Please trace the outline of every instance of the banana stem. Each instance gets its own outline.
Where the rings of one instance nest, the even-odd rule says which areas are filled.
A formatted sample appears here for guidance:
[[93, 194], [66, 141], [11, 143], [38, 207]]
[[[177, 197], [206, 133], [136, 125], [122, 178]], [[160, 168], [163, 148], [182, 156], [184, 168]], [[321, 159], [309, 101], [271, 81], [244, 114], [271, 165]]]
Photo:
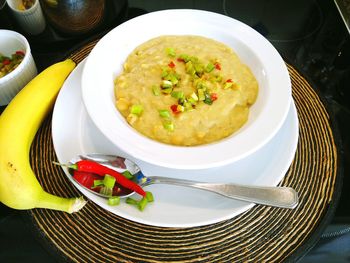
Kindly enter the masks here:
[[56, 196], [43, 191], [38, 199], [35, 207], [38, 208], [43, 208], [50, 209], [67, 212], [68, 213], [78, 212], [87, 202], [82, 198], [84, 197], [72, 198], [65, 198]]

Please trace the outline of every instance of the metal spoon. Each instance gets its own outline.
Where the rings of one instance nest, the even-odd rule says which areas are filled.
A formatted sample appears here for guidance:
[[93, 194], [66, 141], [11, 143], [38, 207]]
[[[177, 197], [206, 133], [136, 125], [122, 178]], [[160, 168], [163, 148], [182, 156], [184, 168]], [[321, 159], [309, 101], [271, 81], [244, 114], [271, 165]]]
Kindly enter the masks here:
[[[298, 195], [296, 191], [289, 187], [265, 187], [241, 185], [229, 183], [210, 183], [179, 179], [155, 176], [148, 177], [144, 176], [137, 165], [131, 161], [122, 157], [111, 155], [94, 153], [90, 154], [79, 155], [79, 157], [70, 161], [73, 163], [80, 160], [91, 160], [107, 166], [120, 172], [127, 170], [134, 175], [134, 181], [144, 187], [153, 184], [168, 184], [195, 188], [210, 191], [232, 199], [250, 202], [264, 205], [291, 209], [296, 207], [298, 203]], [[131, 195], [134, 193], [127, 189], [121, 188], [119, 197], [126, 197]], [[79, 184], [89, 191], [97, 195], [108, 198], [110, 196], [103, 195]]]

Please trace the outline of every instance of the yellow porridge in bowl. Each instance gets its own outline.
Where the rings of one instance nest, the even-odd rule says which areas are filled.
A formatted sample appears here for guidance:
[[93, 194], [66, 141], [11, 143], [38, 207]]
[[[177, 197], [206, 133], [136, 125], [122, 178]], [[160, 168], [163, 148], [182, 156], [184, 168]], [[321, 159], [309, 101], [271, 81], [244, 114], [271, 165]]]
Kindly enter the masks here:
[[190, 35], [171, 35], [154, 38], [140, 45], [129, 55], [124, 64], [124, 71], [115, 79], [115, 87], [116, 107], [132, 127], [142, 134], [157, 141], [169, 144], [184, 146], [202, 145], [220, 140], [232, 134], [244, 125], [249, 115], [249, 108], [256, 100], [258, 93], [258, 83], [251, 71], [239, 58], [231, 48], [222, 43], [205, 37]]

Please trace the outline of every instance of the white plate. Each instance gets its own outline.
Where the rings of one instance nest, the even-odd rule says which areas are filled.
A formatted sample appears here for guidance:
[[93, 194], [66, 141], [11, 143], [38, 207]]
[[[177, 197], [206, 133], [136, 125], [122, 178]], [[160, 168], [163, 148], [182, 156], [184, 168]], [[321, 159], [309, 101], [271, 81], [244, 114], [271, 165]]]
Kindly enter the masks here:
[[[253, 153], [267, 143], [277, 132], [282, 125], [289, 111], [291, 100], [291, 86], [288, 72], [285, 63], [271, 43], [256, 31], [243, 23], [232, 18], [212, 12], [197, 10], [163, 10], [134, 18], [116, 27], [107, 34], [98, 42], [89, 55], [82, 75], [82, 87], [83, 101], [90, 117], [102, 133], [113, 143], [125, 152], [137, 159], [160, 166], [181, 169], [198, 169], [218, 167], [244, 158]], [[154, 37], [167, 34], [178, 35], [199, 35], [211, 38], [224, 43], [235, 50], [240, 59], [251, 69], [259, 84], [259, 92], [257, 100], [250, 109], [249, 119], [242, 128], [231, 136], [214, 143], [193, 147], [180, 147], [157, 142], [142, 135], [129, 126], [123, 117], [115, 107], [114, 80], [121, 71], [126, 58], [136, 46]], [[195, 154], [197, 158], [193, 158]]]
[[[155, 197], [155, 202], [151, 204], [142, 212], [131, 206], [123, 203], [116, 207], [108, 206], [105, 200], [88, 192], [74, 182], [65, 169], [68, 178], [85, 196], [98, 205], [120, 216], [137, 222], [156, 226], [169, 227], [189, 227], [205, 225], [231, 218], [251, 208], [254, 204], [229, 199], [209, 192], [176, 186], [162, 185], [155, 185], [149, 186], [148, 190], [152, 191]], [[220, 168], [215, 168], [199, 171], [180, 171], [157, 167], [141, 161], [137, 163], [146, 175], [158, 175], [196, 180], [240, 183], [244, 184], [274, 186], [278, 184], [286, 173], [295, 154], [298, 138], [298, 126], [297, 113], [293, 102], [287, 118], [280, 130], [270, 142], [254, 154], [233, 164]], [[55, 104], [52, 121], [52, 134], [54, 146], [59, 162], [66, 163], [78, 154], [91, 152], [110, 153], [126, 155], [111, 144], [98, 130], [88, 116], [82, 102], [80, 86], [80, 79], [84, 62], [81, 62], [68, 78], [64, 84]]]

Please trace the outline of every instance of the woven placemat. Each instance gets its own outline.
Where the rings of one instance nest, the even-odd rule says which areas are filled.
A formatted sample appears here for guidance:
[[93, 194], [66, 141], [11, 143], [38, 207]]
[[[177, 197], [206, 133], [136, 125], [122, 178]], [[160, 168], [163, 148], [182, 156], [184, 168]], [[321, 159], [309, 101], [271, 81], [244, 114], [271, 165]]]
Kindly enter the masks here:
[[[315, 233], [334, 199], [334, 191], [338, 177], [337, 166], [337, 152], [328, 114], [322, 102], [310, 85], [292, 66], [287, 65], [292, 82], [293, 96], [299, 117], [299, 142], [294, 160], [280, 185], [293, 187], [299, 192], [300, 203], [295, 210], [268, 207], [257, 205], [246, 212], [232, 219], [205, 226], [189, 228], [166, 228], [149, 226], [130, 221], [115, 215], [90, 202], [78, 213], [70, 214], [44, 209], [35, 209], [28, 212], [35, 227], [43, 239], [65, 260], [76, 262], [270, 262], [280, 262], [292, 258], [296, 251], [300, 250]], [[31, 149], [31, 164], [43, 188], [51, 193], [66, 197], [79, 196], [79, 192], [69, 181], [63, 171], [51, 162], [56, 159], [51, 136], [51, 120], [50, 115], [38, 132]], [[88, 44], [69, 56], [78, 63], [85, 58], [97, 41]]]

